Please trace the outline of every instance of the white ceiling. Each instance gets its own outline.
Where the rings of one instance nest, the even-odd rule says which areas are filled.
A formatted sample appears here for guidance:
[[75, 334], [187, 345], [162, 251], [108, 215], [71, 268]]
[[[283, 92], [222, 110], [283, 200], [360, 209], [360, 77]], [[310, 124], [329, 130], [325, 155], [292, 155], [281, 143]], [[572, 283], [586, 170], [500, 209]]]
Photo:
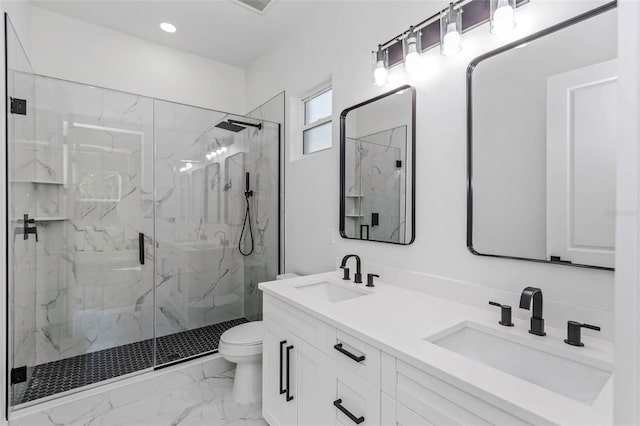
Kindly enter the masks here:
[[[275, 0], [262, 15], [232, 0], [133, 0], [129, 1], [115, 0], [33, 0], [31, 4], [42, 8], [171, 47], [197, 54], [229, 64], [244, 67], [270, 45], [286, 35], [307, 18], [313, 15], [322, 2], [282, 0]], [[177, 32], [172, 34], [166, 33], [159, 28], [160, 22], [169, 22], [177, 26]]]

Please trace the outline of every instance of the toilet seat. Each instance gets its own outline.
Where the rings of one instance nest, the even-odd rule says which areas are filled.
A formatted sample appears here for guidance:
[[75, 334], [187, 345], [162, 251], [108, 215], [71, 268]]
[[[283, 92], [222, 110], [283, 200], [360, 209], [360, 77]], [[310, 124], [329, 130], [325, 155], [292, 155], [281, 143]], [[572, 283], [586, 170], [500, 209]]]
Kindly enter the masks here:
[[250, 322], [239, 325], [232, 328], [223, 333], [220, 338], [220, 343], [229, 346], [262, 346], [262, 342], [264, 337], [264, 327], [262, 321], [253, 321], [255, 322]]

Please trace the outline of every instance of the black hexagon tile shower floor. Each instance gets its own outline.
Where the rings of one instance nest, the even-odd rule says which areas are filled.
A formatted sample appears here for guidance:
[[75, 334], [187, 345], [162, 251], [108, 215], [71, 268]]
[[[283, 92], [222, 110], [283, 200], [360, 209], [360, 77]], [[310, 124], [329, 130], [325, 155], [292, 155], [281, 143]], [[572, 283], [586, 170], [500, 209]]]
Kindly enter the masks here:
[[[34, 366], [29, 382], [14, 386], [14, 400], [16, 405], [28, 402], [138, 371], [153, 367], [153, 339], [147, 340], [80, 355], [73, 357]], [[159, 366], [217, 350], [221, 334], [232, 327], [247, 322], [244, 317], [208, 326], [156, 338], [157, 355], [157, 366]]]

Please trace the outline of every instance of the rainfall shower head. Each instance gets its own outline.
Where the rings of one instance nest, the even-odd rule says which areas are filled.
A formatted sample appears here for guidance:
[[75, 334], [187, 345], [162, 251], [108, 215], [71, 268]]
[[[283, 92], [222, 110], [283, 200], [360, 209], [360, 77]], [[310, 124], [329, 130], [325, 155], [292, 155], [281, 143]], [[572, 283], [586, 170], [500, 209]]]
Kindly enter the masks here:
[[234, 124], [233, 124], [230, 119], [229, 121], [223, 121], [219, 123], [214, 126], [228, 131], [236, 132], [239, 132], [245, 129], [246, 127], [241, 126]]
[[262, 128], [262, 123], [254, 124], [256, 123], [245, 122], [231, 119], [227, 119], [229, 120], [219, 122], [215, 127], [221, 128], [225, 130], [235, 132], [239, 132], [245, 129], [249, 126], [257, 128], [261, 130]]

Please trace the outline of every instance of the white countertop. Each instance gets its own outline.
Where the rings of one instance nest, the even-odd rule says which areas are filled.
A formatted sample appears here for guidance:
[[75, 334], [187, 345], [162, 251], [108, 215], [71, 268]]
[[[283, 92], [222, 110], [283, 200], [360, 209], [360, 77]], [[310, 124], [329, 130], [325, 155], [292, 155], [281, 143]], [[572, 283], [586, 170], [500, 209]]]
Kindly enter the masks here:
[[[588, 357], [612, 371], [613, 352], [611, 343], [583, 336], [585, 347], [573, 347], [563, 343], [567, 331], [546, 327], [546, 337], [535, 336], [528, 333], [529, 323], [514, 318], [515, 327], [503, 327], [498, 324], [500, 309], [485, 310], [416, 292], [378, 281], [373, 289], [341, 279], [342, 272], [338, 271], [277, 281], [261, 283], [258, 287], [266, 293], [300, 308], [309, 314], [331, 325], [351, 333], [355, 336], [416, 367], [424, 370], [457, 387], [515, 414], [532, 413], [525, 417], [560, 424], [612, 424], [612, 378], [592, 405], [587, 405], [495, 369], [424, 340], [425, 338], [454, 326], [464, 321], [471, 321], [499, 331], [502, 335], [526, 339], [550, 352], [562, 353], [578, 360]], [[325, 281], [350, 288], [372, 290], [370, 295], [332, 303], [316, 299], [294, 289], [302, 284]]]

